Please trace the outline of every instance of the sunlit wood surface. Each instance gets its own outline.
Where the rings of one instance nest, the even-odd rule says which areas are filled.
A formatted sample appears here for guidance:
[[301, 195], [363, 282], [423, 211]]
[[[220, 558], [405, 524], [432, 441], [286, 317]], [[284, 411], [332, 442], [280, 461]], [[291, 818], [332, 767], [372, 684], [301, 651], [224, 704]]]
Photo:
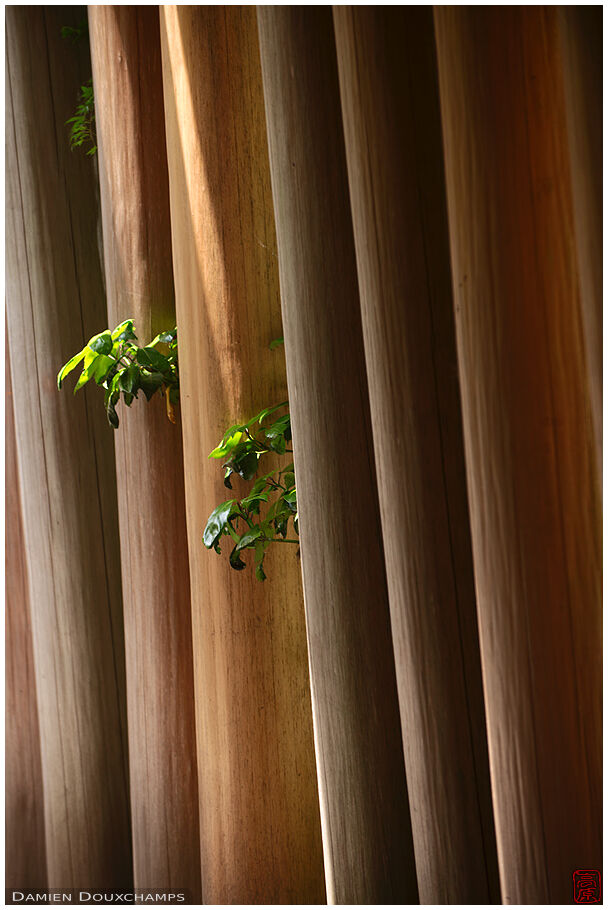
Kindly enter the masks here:
[[[119, 405], [120, 426], [115, 434], [123, 590], [129, 739], [130, 783], [134, 876], [135, 888], [185, 889], [191, 901], [200, 902], [200, 871], [198, 801], [189, 569], [185, 509], [181, 422], [170, 423], [160, 393], [148, 404], [142, 393], [129, 410]], [[175, 315], [158, 7], [95, 6], [88, 9], [94, 79], [109, 328], [132, 316], [142, 345], [175, 324]]]
[[253, 7], [164, 7], [160, 9], [176, 299], [180, 336], [180, 372], [191, 584], [198, 752], [203, 900], [210, 903], [323, 903], [325, 897], [300, 567], [294, 547], [275, 545], [266, 558], [267, 581], [257, 582], [249, 550], [246, 569], [237, 573], [228, 564], [229, 541], [220, 556], [205, 549], [201, 538], [210, 511], [223, 500], [242, 494], [245, 486], [236, 478], [232, 495], [223, 485], [220, 463], [206, 458], [229, 425], [287, 397], [283, 351], [270, 352], [269, 342], [281, 335], [278, 274], [255, 12]]

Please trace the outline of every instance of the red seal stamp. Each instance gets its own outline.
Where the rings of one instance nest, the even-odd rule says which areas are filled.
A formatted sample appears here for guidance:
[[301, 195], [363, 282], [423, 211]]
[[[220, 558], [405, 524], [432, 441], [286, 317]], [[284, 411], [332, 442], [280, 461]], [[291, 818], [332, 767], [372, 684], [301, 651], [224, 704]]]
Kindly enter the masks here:
[[601, 879], [600, 872], [596, 870], [583, 869], [573, 872], [574, 902], [584, 904], [601, 903]]

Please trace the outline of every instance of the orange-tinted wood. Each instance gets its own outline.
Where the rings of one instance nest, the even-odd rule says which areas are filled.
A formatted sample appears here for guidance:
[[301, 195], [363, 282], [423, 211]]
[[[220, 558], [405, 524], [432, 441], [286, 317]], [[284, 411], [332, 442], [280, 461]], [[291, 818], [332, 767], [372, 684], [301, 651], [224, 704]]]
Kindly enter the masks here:
[[[142, 393], [129, 410], [119, 405], [120, 425], [115, 435], [122, 566], [128, 707], [131, 811], [135, 887], [186, 891], [192, 903], [200, 901], [200, 860], [189, 569], [186, 527], [181, 425], [168, 422], [164, 400], [159, 394], [147, 404]], [[158, 7], [91, 6], [89, 14], [95, 98], [109, 328], [132, 316], [141, 344], [149, 341], [160, 331], [174, 327], [175, 315]]]
[[267, 556], [267, 581], [255, 580], [251, 555], [243, 572], [232, 571], [228, 563], [229, 541], [220, 556], [203, 548], [202, 535], [209, 514], [222, 500], [244, 493], [245, 485], [235, 480], [233, 495], [223, 485], [220, 463], [206, 458], [229, 425], [287, 397], [283, 353], [269, 351], [269, 342], [281, 335], [278, 276], [255, 12], [253, 7], [164, 7], [160, 10], [176, 300], [179, 332], [181, 400], [191, 584], [198, 752], [203, 900], [209, 903], [322, 903], [325, 897], [300, 567], [294, 547], [277, 545]]
[[507, 903], [567, 903], [572, 901], [572, 871], [601, 868], [601, 567], [600, 504], [583, 329], [557, 11], [552, 8], [435, 8], [461, 391], [492, 781], [503, 901]]

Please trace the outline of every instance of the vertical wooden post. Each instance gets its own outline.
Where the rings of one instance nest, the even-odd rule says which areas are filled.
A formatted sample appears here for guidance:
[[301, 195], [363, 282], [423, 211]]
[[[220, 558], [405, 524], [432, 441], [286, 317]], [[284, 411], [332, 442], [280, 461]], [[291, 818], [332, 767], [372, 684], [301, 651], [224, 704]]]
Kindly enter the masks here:
[[305, 595], [329, 900], [338, 903], [416, 902], [417, 892], [391, 638], [358, 292], [331, 10], [299, 7], [257, 7], [277, 233], [289, 387], [293, 427]]
[[[189, 570], [185, 510], [181, 425], [168, 422], [164, 399], [157, 395], [148, 404], [142, 396], [129, 410], [121, 408], [119, 428], [115, 435], [122, 563], [129, 735], [131, 813], [135, 886], [186, 890], [192, 903], [200, 901], [201, 892]], [[98, 144], [108, 313], [110, 328], [132, 316], [141, 342], [148, 342], [160, 331], [174, 327], [175, 315], [158, 7], [91, 6], [89, 12]]]
[[18, 461], [20, 475], [40, 725], [49, 888], [76, 888], [101, 883], [107, 888], [128, 887], [132, 881], [124, 727], [124, 661], [113, 445], [97, 401], [56, 392], [57, 370], [106, 320], [97, 238], [95, 175], [90, 160], [70, 151], [65, 124], [77, 101], [78, 88], [91, 74], [87, 51], [65, 43], [60, 34], [61, 25], [75, 24], [75, 13], [53, 7], [22, 7], [7, 9], [7, 303]]
[[562, 6], [558, 13], [563, 61], [563, 75], [570, 156], [574, 218], [578, 258], [582, 318], [589, 375], [591, 399], [596, 438], [598, 471], [602, 464], [602, 189], [602, 85], [602, 7], [578, 6]]
[[402, 727], [420, 896], [422, 903], [480, 903], [500, 901], [492, 811], [458, 385], [433, 17], [431, 8], [333, 7], [373, 430]]
[[554, 8], [435, 8], [463, 419], [494, 803], [503, 901], [507, 903], [566, 903], [572, 900], [572, 871], [578, 868], [601, 868], [601, 576], [600, 507], [581, 315], [557, 13]]
[[[206, 521], [213, 508], [228, 497], [217, 462], [206, 459], [229, 425], [287, 397], [282, 353], [269, 351], [269, 342], [281, 334], [278, 276], [255, 12], [253, 7], [164, 7], [161, 12], [161, 26], [176, 300], [180, 339], [180, 372], [191, 584], [199, 770], [203, 899], [209, 903], [313, 903], [325, 900], [300, 569], [296, 553], [286, 546], [268, 555], [267, 582], [256, 581], [252, 566], [238, 573], [231, 569], [226, 555], [206, 551], [201, 540]], [[243, 494], [243, 486], [234, 481], [235, 495]]]
[[6, 636], [5, 641], [6, 665], [6, 767], [5, 771], [6, 825], [6, 888], [47, 888], [42, 775], [38, 710], [36, 694], [26, 555], [19, 484], [8, 338], [5, 342], [5, 571]]

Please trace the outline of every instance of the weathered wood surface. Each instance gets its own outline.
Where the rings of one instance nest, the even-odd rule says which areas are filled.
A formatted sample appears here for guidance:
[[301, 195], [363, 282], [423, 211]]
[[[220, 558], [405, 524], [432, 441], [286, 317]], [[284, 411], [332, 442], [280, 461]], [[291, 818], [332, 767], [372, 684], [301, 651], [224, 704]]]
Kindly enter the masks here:
[[[187, 890], [190, 900], [199, 903], [201, 890], [190, 590], [181, 427], [168, 421], [164, 400], [159, 394], [147, 404], [142, 395], [129, 409], [119, 405], [120, 426], [115, 435], [124, 609], [134, 887]], [[108, 315], [110, 328], [132, 316], [142, 344], [175, 324], [175, 314], [158, 7], [91, 6], [89, 16], [96, 110]]]
[[87, 49], [66, 43], [60, 36], [61, 25], [76, 25], [78, 13], [67, 9], [23, 6], [7, 9], [7, 220], [6, 287], [18, 463], [20, 478], [40, 728], [48, 876], [48, 887], [129, 887], [131, 870], [124, 728], [124, 660], [113, 446], [98, 401], [56, 390], [57, 370], [106, 320], [97, 235], [95, 176], [90, 159], [70, 152], [65, 123], [75, 107], [79, 86], [91, 75]]
[[5, 883], [7, 888], [46, 888], [46, 860], [44, 830], [43, 790], [37, 700], [34, 669], [29, 594], [17, 459], [8, 337], [5, 342], [5, 643], [6, 665], [5, 710], [5, 815], [6, 836]]
[[507, 903], [566, 903], [572, 900], [572, 870], [601, 867], [601, 582], [600, 507], [582, 325], [557, 14], [554, 8], [435, 8], [463, 419], [493, 792], [503, 901]]
[[[226, 551], [220, 556], [203, 548], [202, 533], [211, 510], [230, 495], [223, 485], [219, 463], [206, 458], [229, 425], [287, 397], [282, 353], [269, 351], [269, 342], [281, 334], [278, 276], [255, 12], [253, 7], [164, 7], [160, 9], [176, 300], [180, 339], [180, 372], [191, 584], [198, 750], [203, 900], [210, 903], [312, 903], [325, 901], [322, 855], [300, 568], [294, 547], [278, 547], [267, 555], [267, 582], [256, 581], [251, 563], [239, 574], [230, 568]], [[236, 478], [234, 496], [245, 489]]]
[[602, 7], [580, 6], [561, 6], [558, 13], [563, 61], [563, 74], [569, 147], [582, 314], [597, 451], [598, 471], [602, 470], [602, 345], [603, 341], [602, 324], [602, 240], [603, 236], [602, 213], [602, 187], [603, 165], [602, 132], [603, 121], [602, 72], [603, 48]]
[[257, 7], [277, 233], [289, 389], [293, 425], [305, 597], [329, 901], [339, 903], [416, 902], [417, 891], [394, 668], [368, 398], [331, 9], [297, 7]]
[[460, 410], [433, 18], [431, 8], [333, 7], [374, 443], [406, 767], [421, 903], [471, 903], [499, 902], [498, 874], [491, 799]]

